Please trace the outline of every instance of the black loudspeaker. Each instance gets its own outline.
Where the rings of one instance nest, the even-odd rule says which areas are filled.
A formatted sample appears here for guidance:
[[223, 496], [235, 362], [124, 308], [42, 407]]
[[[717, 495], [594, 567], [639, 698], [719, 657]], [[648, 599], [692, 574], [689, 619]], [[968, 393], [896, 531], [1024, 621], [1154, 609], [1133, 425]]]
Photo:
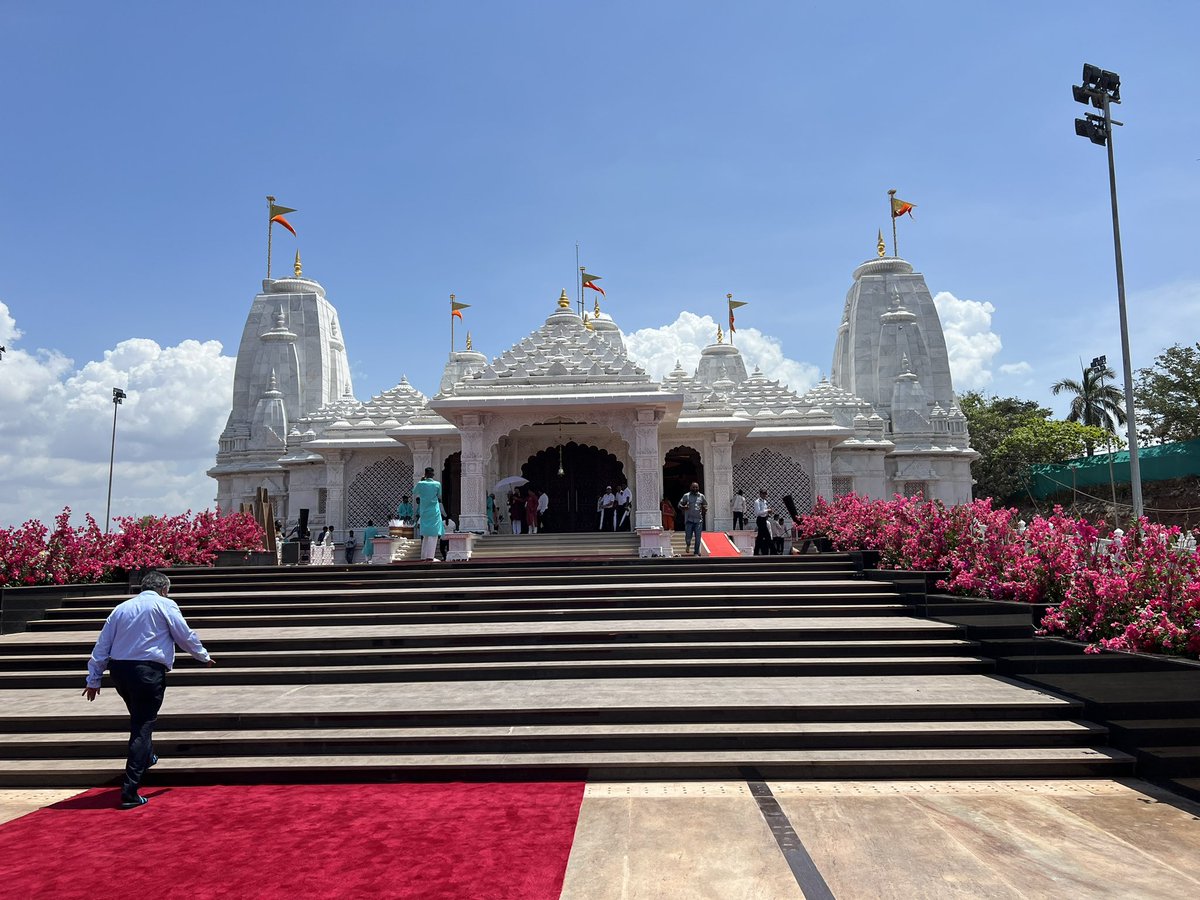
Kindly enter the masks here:
[[308, 532], [309, 508], [301, 508], [299, 511], [299, 533], [301, 540], [307, 540], [309, 536]]
[[301, 544], [297, 541], [289, 541], [282, 544], [282, 563], [285, 565], [297, 565], [300, 561], [300, 554]]

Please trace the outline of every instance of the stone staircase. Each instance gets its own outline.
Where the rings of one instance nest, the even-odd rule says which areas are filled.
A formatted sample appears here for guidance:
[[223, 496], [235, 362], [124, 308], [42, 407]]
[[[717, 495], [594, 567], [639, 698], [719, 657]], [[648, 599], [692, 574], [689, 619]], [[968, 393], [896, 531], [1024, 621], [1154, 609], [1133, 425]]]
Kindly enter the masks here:
[[[1133, 758], [1106, 747], [1106, 730], [1080, 720], [1081, 703], [1000, 678], [960, 625], [917, 618], [893, 585], [857, 578], [851, 557], [830, 554], [799, 557], [643, 560], [608, 557], [396, 566], [176, 571], [172, 593], [219, 663], [209, 670], [180, 655], [156, 736], [157, 783], [244, 782], [523, 777], [657, 778], [742, 776], [867, 778], [1056, 777], [1130, 774]], [[121, 769], [127, 723], [123, 706], [111, 689], [92, 705], [79, 698], [87, 657], [105, 615], [126, 593], [72, 597], [18, 634], [0, 638], [0, 785], [92, 785], [110, 781]], [[547, 546], [568, 536], [545, 535]]]
[[472, 561], [492, 561], [538, 559], [583, 559], [592, 558], [615, 559], [637, 559], [639, 554], [639, 539], [637, 533], [623, 532], [604, 532], [570, 533], [539, 532], [535, 534], [497, 534], [483, 536], [475, 542]]

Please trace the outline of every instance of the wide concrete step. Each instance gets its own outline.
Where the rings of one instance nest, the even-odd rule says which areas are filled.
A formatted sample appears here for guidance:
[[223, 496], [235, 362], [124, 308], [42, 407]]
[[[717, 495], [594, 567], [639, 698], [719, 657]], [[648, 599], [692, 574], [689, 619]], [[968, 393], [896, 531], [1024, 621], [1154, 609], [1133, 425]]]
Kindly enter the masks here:
[[[190, 625], [195, 629], [233, 627], [321, 626], [442, 623], [533, 622], [541, 620], [564, 621], [595, 621], [628, 619], [632, 611], [616, 607], [605, 609], [585, 609], [559, 608], [518, 611], [503, 610], [353, 613], [321, 614], [289, 613], [267, 616], [193, 615], [184, 610]], [[733, 603], [679, 607], [648, 607], [635, 609], [637, 617], [645, 619], [662, 619], [740, 616], [745, 619], [777, 616], [814, 617], [906, 616], [912, 612], [911, 607], [899, 603], [865, 602], [854, 603], [816, 603], [800, 606], [776, 604], [751, 604]], [[99, 628], [105, 617], [46, 619], [29, 623], [29, 632], [72, 631]]]
[[[171, 674], [171, 682], [179, 685], [362, 684], [402, 681], [485, 681], [494, 679], [599, 678], [661, 677], [670, 675], [705, 676], [751, 675], [760, 677], [820, 675], [938, 675], [991, 672], [994, 662], [972, 657], [943, 656], [939, 657], [882, 657], [797, 659], [793, 657], [633, 659], [464, 663], [387, 665], [234, 667], [178, 669]], [[70, 688], [80, 683], [80, 669], [60, 671], [0, 672], [0, 688]], [[106, 675], [104, 685], [112, 687], [111, 679]]]
[[[791, 658], [861, 657], [887, 655], [894, 657], [948, 655], [979, 656], [976, 643], [962, 640], [937, 640], [759, 641], [703, 641], [652, 643], [582, 643], [547, 645], [408, 647], [304, 650], [305, 666], [376, 665], [429, 662], [458, 663], [513, 661], [595, 659], [657, 659], [731, 657], [739, 658], [772, 656]], [[52, 653], [0, 656], [0, 671], [23, 672], [80, 668], [87, 656], [81, 652], [73, 654]], [[222, 668], [240, 666], [295, 666], [296, 650], [260, 650], [253, 652], [226, 650], [219, 653]], [[181, 654], [176, 660], [177, 669], [201, 665]]]
[[[616, 620], [463, 623], [345, 624], [338, 627], [295, 625], [266, 628], [246, 626], [205, 629], [201, 636], [212, 653], [228, 651], [289, 650], [301, 653], [316, 650], [415, 647], [554, 646], [576, 643], [608, 644], [671, 643], [703, 641], [780, 641], [931, 640], [960, 638], [961, 630], [955, 626], [902, 616], [819, 617], [644, 619], [631, 616]], [[89, 656], [99, 631], [99, 624], [76, 631], [30, 631], [0, 640], [0, 656], [51, 653]]]
[[[891, 748], [1022, 747], [1080, 746], [1104, 739], [1104, 729], [1083, 721], [1031, 721], [810, 723], [778, 722], [537, 725], [516, 726], [268, 729], [219, 731], [158, 730], [153, 739], [159, 757], [381, 754], [385, 753], [538, 752], [629, 750], [869, 749], [883, 744]], [[127, 749], [128, 732], [53, 732], [0, 734], [0, 759], [120, 758]]]
[[[527, 773], [527, 777], [648, 778], [744, 777], [744, 768], [755, 768], [760, 777], [827, 778], [911, 778], [984, 777], [1011, 778], [1115, 777], [1133, 772], [1133, 758], [1105, 748], [1026, 748], [640, 751], [507, 753], [346, 755], [342, 756], [302, 755], [280, 757], [224, 756], [163, 759], [148, 777], [144, 792], [152, 796], [154, 783], [259, 783], [340, 780], [405, 780], [421, 776], [436, 776]], [[119, 760], [110, 758], [0, 760], [0, 785], [89, 786], [118, 780]]]
[[[757, 593], [716, 589], [705, 591], [683, 589], [665, 594], [617, 594], [592, 596], [566, 595], [527, 597], [515, 592], [507, 596], [488, 596], [465, 592], [460, 596], [412, 592], [379, 595], [354, 593], [319, 596], [261, 595], [250, 597], [173, 597], [186, 615], [271, 615], [283, 612], [302, 612], [307, 614], [442, 611], [498, 610], [601, 609], [679, 608], [685, 609], [722, 602], [761, 606], [765, 599], [772, 604], [802, 607], [827, 603], [898, 604], [900, 600], [896, 594], [883, 591], [863, 591], [847, 586], [830, 588], [823, 586], [821, 590], [779, 589], [764, 597]], [[75, 601], [70, 605], [47, 611], [46, 620], [106, 618], [113, 607], [105, 603]]]

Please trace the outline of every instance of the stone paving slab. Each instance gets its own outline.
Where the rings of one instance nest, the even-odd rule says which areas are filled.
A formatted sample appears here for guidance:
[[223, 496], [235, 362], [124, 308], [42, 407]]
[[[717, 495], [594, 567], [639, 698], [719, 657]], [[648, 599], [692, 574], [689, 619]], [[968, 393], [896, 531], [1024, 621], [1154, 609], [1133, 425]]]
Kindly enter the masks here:
[[[1200, 808], [1137, 780], [1011, 780], [997, 781], [821, 781], [768, 783], [837, 900], [976, 898], [1137, 898], [1141, 900], [1193, 900], [1200, 892], [1194, 861], [1200, 856]], [[796, 881], [784, 878], [784, 857], [766, 829], [745, 781], [593, 783], [587, 787], [562, 895], [564, 899], [672, 900], [682, 897], [801, 897]]]

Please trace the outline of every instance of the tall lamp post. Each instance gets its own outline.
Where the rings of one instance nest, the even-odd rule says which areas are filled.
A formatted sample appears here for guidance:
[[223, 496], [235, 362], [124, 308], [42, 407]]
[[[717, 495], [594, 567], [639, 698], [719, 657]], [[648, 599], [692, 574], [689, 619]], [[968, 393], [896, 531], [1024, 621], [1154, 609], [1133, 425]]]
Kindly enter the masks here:
[[112, 434], [112, 441], [110, 451], [110, 465], [108, 483], [108, 497], [106, 505], [106, 522], [105, 533], [108, 534], [110, 527], [111, 497], [113, 474], [113, 467], [115, 456], [115, 436], [117, 416], [117, 408], [127, 396], [125, 392], [118, 388], [113, 388], [112, 400], [114, 407]]
[[1135, 523], [1143, 514], [1143, 505], [1137, 439], [1123, 269], [1115, 175], [1112, 126], [1123, 124], [1112, 120], [1111, 104], [1120, 102], [1120, 76], [1090, 64], [1083, 64], [1082, 84], [1072, 86], [1073, 97], [1078, 103], [1088, 104], [1101, 111], [1100, 115], [1088, 112], [1084, 118], [1075, 120], [1076, 135], [1088, 138], [1093, 143], [1107, 147], [1122, 351], [1123, 357], [1123, 368], [1133, 512]]

